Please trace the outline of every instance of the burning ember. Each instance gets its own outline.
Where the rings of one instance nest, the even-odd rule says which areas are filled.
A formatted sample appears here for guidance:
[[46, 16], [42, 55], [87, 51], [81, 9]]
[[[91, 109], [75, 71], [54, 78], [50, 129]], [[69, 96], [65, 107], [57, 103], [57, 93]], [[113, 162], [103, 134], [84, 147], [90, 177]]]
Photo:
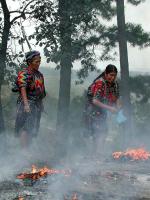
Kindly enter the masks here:
[[[71, 199], [72, 200], [78, 200], [77, 194], [75, 193], [74, 193], [71, 198]], [[68, 198], [65, 196], [64, 195], [64, 200], [69, 200], [70, 198]]]
[[74, 193], [71, 200], [78, 200], [76, 192], [75, 195]]
[[115, 160], [121, 159], [123, 158], [127, 158], [131, 160], [148, 160], [150, 157], [150, 152], [148, 152], [143, 148], [139, 148], [137, 149], [128, 149], [124, 152], [114, 152], [112, 155]]
[[20, 196], [19, 195], [18, 200], [24, 200], [24, 198]]
[[32, 169], [31, 172], [27, 173], [22, 173], [18, 175], [17, 176], [18, 179], [24, 179], [22, 180], [26, 179], [37, 180], [41, 178], [42, 177], [46, 177], [47, 175], [58, 174], [64, 174], [66, 176], [70, 175], [71, 171], [70, 170], [66, 171], [67, 170], [62, 170], [50, 169], [46, 167], [40, 168], [38, 168], [34, 165], [32, 165]]

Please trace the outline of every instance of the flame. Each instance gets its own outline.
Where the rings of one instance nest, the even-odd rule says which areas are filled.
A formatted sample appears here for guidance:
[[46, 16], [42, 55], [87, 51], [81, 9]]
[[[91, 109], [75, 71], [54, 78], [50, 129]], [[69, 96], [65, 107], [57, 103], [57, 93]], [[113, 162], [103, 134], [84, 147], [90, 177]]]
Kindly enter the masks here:
[[19, 195], [18, 200], [24, 200], [24, 198], [20, 196]]
[[75, 195], [74, 193], [71, 200], [78, 200], [76, 192]]
[[[75, 193], [74, 193], [71, 198], [71, 200], [78, 200], [77, 194]], [[64, 195], [64, 200], [69, 200], [69, 198], [68, 198], [65, 196]]]
[[36, 166], [34, 165], [32, 165], [32, 168], [31, 173], [36, 173], [38, 170]]
[[128, 158], [134, 160], [148, 160], [150, 157], [150, 152], [148, 152], [143, 148], [138, 148], [136, 149], [128, 149], [124, 152], [114, 152], [112, 155], [114, 159], [119, 159], [123, 157]]
[[111, 155], [113, 155], [114, 159], [118, 159], [122, 156], [123, 152], [115, 152]]
[[42, 177], [46, 177], [47, 175], [58, 174], [62, 174], [66, 176], [69, 176], [71, 172], [71, 170], [64, 170], [50, 169], [45, 166], [46, 167], [40, 168], [39, 168], [34, 165], [32, 165], [32, 167], [31, 172], [27, 173], [24, 172], [18, 175], [17, 176], [18, 179], [29, 179], [36, 180]]

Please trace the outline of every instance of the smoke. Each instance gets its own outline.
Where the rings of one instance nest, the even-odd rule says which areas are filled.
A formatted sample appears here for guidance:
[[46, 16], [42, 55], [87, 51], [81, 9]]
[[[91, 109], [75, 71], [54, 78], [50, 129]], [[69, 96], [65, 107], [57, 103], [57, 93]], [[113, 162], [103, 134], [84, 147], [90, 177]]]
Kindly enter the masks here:
[[[37, 138], [34, 138], [30, 147], [26, 149], [21, 149], [19, 138], [13, 137], [11, 133], [7, 133], [5, 139], [2, 134], [0, 140], [1, 145], [0, 170], [1, 170], [0, 181], [4, 186], [0, 185], [1, 194], [0, 199], [4, 199], [4, 195], [8, 199], [14, 199], [19, 193], [26, 197], [29, 196], [29, 199], [60, 200], [66, 199], [71, 200], [72, 195], [76, 193], [79, 200], [91, 200], [95, 199], [120, 200], [125, 199], [123, 200], [134, 199], [137, 195], [144, 190], [140, 184], [142, 179], [139, 179], [139, 185], [136, 181], [133, 183], [130, 178], [135, 174], [140, 174], [136, 171], [143, 169], [138, 163], [118, 163], [112, 160], [111, 153], [115, 150], [121, 149], [120, 141], [123, 139], [119, 128], [112, 123], [109, 123], [109, 130], [107, 136], [98, 135], [95, 141], [87, 135], [83, 134], [83, 127], [73, 128], [66, 133], [63, 133], [69, 137], [61, 137], [61, 143], [58, 143], [55, 130], [54, 129], [46, 128], [46, 120], [43, 118], [41, 122], [41, 130]], [[16, 179], [16, 174], [30, 169], [32, 164], [42, 167], [46, 164], [49, 168], [62, 169], [66, 170], [71, 169], [71, 176], [65, 176], [62, 174], [48, 176], [46, 184], [42, 180], [31, 186], [20, 186], [21, 182]], [[7, 187], [13, 185], [9, 191], [7, 191], [7, 196], [4, 192], [4, 187], [6, 188], [6, 182], [7, 181]], [[117, 174], [112, 178], [108, 178], [107, 173]], [[16, 190], [16, 183], [19, 183]], [[141, 187], [140, 192], [136, 191]]]
[[[82, 118], [83, 106], [79, 105], [80, 101], [75, 100], [72, 108], [73, 112], [70, 119], [70, 128], [58, 138], [58, 136], [55, 130], [55, 120], [53, 119], [56, 115], [55, 111], [51, 109], [53, 107], [55, 101], [51, 101], [50, 106], [48, 99], [45, 103], [47, 114], [44, 114], [41, 121], [41, 128], [37, 138], [33, 138], [31, 145], [26, 149], [21, 148], [19, 138], [15, 138], [12, 132], [8, 132], [4, 135], [0, 135], [0, 185], [0, 199], [13, 199], [19, 194], [30, 196], [29, 199], [52, 200], [63, 200], [66, 195], [66, 199], [71, 200], [72, 195], [76, 192], [79, 200], [107, 199], [108, 200], [123, 200], [133, 199], [137, 196], [144, 196], [143, 192], [144, 190], [148, 191], [149, 184], [148, 183], [147, 178], [142, 179], [140, 173], [148, 173], [148, 163], [135, 163], [131, 162], [123, 163], [112, 160], [111, 152], [118, 151], [123, 151], [129, 147], [133, 148], [142, 146], [149, 148], [148, 131], [140, 134], [139, 128], [133, 119], [132, 130], [122, 124], [120, 125], [116, 124], [114, 120], [115, 116], [111, 115], [108, 121], [108, 134], [98, 134], [95, 139], [95, 140], [87, 134], [84, 128], [81, 124]], [[16, 180], [16, 174], [30, 170], [32, 164], [42, 167], [46, 165], [50, 168], [61, 169], [65, 170], [70, 169], [72, 173], [67, 177], [62, 174], [48, 176], [46, 184], [42, 181], [32, 186], [23, 186], [21, 181]], [[112, 174], [112, 178], [107, 177], [107, 173]], [[6, 192], [6, 188], [11, 186], [10, 190]], [[78, 105], [80, 109], [76, 109]], [[143, 183], [147, 183], [146, 187]], [[141, 186], [141, 181], [143, 181]]]

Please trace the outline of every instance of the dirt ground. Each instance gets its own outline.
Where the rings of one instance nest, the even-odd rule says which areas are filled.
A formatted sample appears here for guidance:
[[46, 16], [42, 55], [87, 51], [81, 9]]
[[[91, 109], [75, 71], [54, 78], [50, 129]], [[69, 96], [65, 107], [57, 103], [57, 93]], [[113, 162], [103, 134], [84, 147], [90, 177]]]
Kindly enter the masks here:
[[0, 200], [19, 200], [19, 196], [23, 198], [23, 200], [57, 200], [66, 199], [71, 200], [72, 195], [75, 193], [77, 194], [78, 200], [150, 200], [150, 174], [149, 161], [137, 161], [139, 162], [123, 161], [121, 162], [113, 160], [105, 160], [101, 161], [95, 158], [93, 159], [83, 158], [82, 162], [78, 162], [74, 163], [71, 174], [70, 176], [66, 177], [63, 175], [52, 175], [34, 182], [28, 181], [30, 180], [24, 181], [16, 179], [16, 174], [22, 172], [17, 169], [11, 172], [11, 175], [7, 177], [5, 173], [0, 183]]

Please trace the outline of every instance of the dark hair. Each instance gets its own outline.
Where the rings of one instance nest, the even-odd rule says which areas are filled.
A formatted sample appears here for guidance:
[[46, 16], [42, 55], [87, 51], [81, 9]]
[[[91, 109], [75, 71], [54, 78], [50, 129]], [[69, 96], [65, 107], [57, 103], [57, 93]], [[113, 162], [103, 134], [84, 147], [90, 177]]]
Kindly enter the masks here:
[[33, 61], [32, 60], [35, 56], [39, 56], [40, 54], [40, 52], [38, 51], [33, 50], [33, 51], [28, 52], [25, 54], [25, 58], [28, 65], [29, 63], [29, 62]]
[[104, 77], [105, 73], [108, 74], [114, 72], [115, 72], [117, 75], [118, 71], [115, 65], [110, 64], [106, 66], [105, 71], [100, 74], [93, 82], [94, 82], [98, 79], [102, 77]]

